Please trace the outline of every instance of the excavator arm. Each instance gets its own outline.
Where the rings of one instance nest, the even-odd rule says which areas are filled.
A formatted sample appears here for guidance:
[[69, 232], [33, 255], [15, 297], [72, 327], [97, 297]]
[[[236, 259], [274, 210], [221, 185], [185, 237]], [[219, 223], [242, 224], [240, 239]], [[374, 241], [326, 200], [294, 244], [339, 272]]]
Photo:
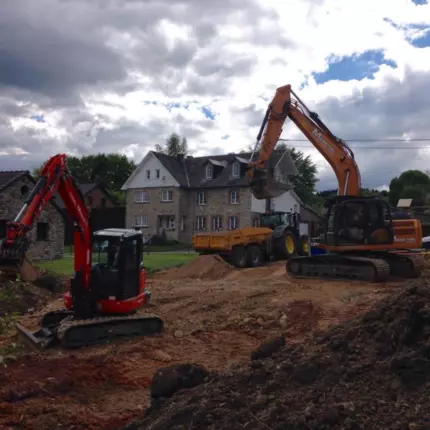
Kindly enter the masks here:
[[57, 191], [64, 202], [69, 217], [75, 227], [74, 238], [75, 254], [74, 267], [80, 290], [89, 290], [92, 260], [91, 233], [88, 210], [84, 202], [84, 198], [68, 169], [65, 154], [57, 154], [49, 159], [41, 171], [39, 179], [26, 200], [23, 206], [13, 221], [7, 223], [5, 236], [0, 247], [0, 271], [3, 266], [9, 266], [13, 263], [18, 266], [24, 263], [30, 243], [28, 234], [40, 214]]
[[[285, 120], [289, 117], [328, 162], [334, 171], [338, 181], [338, 195], [359, 196], [361, 187], [361, 181], [359, 169], [355, 161], [353, 152], [343, 140], [336, 137], [321, 120], [317, 114], [309, 110], [291, 88], [290, 84], [277, 89], [274, 97], [268, 108], [258, 135], [255, 150], [248, 165], [247, 174], [251, 190], [257, 199], [268, 199], [279, 195], [279, 190], [273, 177], [273, 173], [269, 166], [269, 161], [282, 132]], [[259, 154], [256, 160], [251, 160], [258, 149]]]

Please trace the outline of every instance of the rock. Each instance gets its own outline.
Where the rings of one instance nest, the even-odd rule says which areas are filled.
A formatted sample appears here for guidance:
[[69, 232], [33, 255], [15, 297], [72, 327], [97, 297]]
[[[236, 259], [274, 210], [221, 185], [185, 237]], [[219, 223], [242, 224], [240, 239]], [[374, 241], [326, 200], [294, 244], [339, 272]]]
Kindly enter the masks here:
[[174, 335], [174, 337], [178, 338], [182, 338], [184, 335], [184, 334], [182, 330], [175, 330]]
[[204, 382], [209, 373], [204, 367], [194, 364], [181, 364], [157, 370], [153, 377], [151, 387], [151, 397], [154, 399], [162, 397], [170, 397], [178, 391], [184, 389], [191, 388]]
[[259, 346], [256, 350], [251, 353], [251, 360], [256, 360], [269, 357], [280, 350], [285, 344], [285, 336], [281, 336], [274, 339], [268, 341]]
[[158, 349], [154, 351], [153, 356], [154, 359], [165, 362], [169, 362], [172, 361], [172, 357], [164, 351]]
[[257, 321], [256, 319], [257, 323], [261, 326], [264, 326], [264, 322], [265, 323], [263, 318], [259, 317], [258, 319], [257, 317]]
[[279, 320], [279, 324], [280, 324], [282, 328], [286, 328], [288, 325], [288, 319], [287, 315], [283, 314]]

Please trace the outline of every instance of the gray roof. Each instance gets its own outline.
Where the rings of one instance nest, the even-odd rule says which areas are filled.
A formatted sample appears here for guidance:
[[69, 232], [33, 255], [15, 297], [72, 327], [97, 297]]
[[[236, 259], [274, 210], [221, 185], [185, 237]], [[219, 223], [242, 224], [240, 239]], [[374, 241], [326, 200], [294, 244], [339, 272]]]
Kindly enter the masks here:
[[[152, 152], [172, 175], [181, 187], [191, 188], [248, 187], [248, 180], [245, 171], [246, 164], [250, 158], [251, 153], [244, 153], [236, 154], [232, 153], [221, 155], [215, 155], [199, 157], [183, 156], [170, 156], [163, 153]], [[297, 170], [292, 160], [290, 155], [283, 150], [275, 150], [269, 164], [273, 167], [279, 163], [280, 170], [285, 174], [285, 182], [289, 175], [297, 174]], [[211, 179], [205, 178], [205, 168], [208, 163], [213, 163], [215, 176]], [[241, 166], [240, 177], [232, 177], [232, 171], [234, 162], [239, 162]]]
[[23, 176], [30, 176], [30, 172], [25, 170], [20, 170], [22, 171], [0, 171], [0, 190], [2, 190], [7, 187], [15, 181]]

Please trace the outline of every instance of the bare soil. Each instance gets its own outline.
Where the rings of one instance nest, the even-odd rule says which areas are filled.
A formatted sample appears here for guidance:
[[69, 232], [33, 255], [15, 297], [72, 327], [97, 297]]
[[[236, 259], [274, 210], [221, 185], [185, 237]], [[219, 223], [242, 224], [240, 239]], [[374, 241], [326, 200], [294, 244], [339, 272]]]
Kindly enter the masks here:
[[[209, 372], [221, 371], [233, 365], [249, 363], [250, 354], [263, 342], [283, 335], [289, 348], [308, 340], [316, 330], [324, 330], [336, 324], [367, 312], [375, 302], [403, 290], [405, 283], [400, 281], [377, 284], [330, 282], [315, 280], [294, 280], [285, 273], [285, 262], [277, 262], [261, 268], [238, 270], [232, 268], [223, 261], [206, 261], [209, 267], [202, 269], [202, 260], [210, 260], [201, 256], [187, 267], [161, 273], [148, 280], [153, 302], [142, 312], [158, 313], [165, 321], [165, 332], [160, 336], [136, 339], [100, 346], [71, 351], [56, 349], [39, 352], [26, 352], [15, 362], [0, 370], [0, 428], [11, 429], [117, 429], [140, 417], [150, 404], [150, 387], [153, 376], [159, 368], [182, 363], [195, 363], [203, 366]], [[41, 316], [44, 312], [62, 307], [62, 298], [56, 298], [40, 310], [24, 315], [19, 321], [28, 327], [36, 329]], [[259, 428], [255, 422], [246, 428]]]

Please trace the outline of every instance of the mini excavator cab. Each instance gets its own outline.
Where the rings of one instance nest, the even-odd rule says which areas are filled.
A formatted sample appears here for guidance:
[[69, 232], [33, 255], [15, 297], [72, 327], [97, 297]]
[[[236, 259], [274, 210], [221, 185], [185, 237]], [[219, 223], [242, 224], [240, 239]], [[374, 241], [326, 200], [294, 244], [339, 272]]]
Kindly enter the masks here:
[[373, 197], [338, 196], [327, 201], [326, 227], [323, 239], [323, 242], [329, 250], [330, 246], [369, 245], [388, 245], [394, 242], [391, 212], [389, 204], [383, 200]]
[[143, 285], [142, 270], [143, 245], [141, 232], [133, 230], [125, 229], [110, 228], [93, 232], [93, 245], [94, 257], [91, 278], [91, 290], [96, 293], [96, 297], [100, 300], [116, 297], [117, 300], [126, 300], [130, 298], [138, 296]]

